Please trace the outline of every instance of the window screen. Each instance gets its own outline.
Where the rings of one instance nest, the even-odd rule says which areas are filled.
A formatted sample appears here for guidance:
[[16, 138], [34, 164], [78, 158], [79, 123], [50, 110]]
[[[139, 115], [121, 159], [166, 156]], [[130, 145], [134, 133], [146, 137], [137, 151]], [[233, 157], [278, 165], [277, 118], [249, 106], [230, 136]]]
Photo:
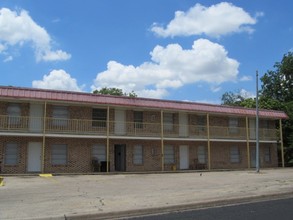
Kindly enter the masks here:
[[265, 162], [271, 162], [271, 150], [269, 146], [268, 146], [264, 148], [264, 158]]
[[239, 163], [240, 161], [240, 155], [239, 148], [237, 147], [231, 147], [230, 150], [230, 162], [233, 163]]
[[174, 147], [169, 145], [165, 145], [167, 146], [164, 146], [164, 163], [167, 164], [173, 164], [175, 162]]
[[134, 127], [137, 128], [143, 128], [143, 112], [139, 111], [135, 111], [134, 114]]
[[98, 159], [99, 162], [104, 161], [106, 161], [106, 149], [105, 145], [101, 144], [96, 144], [98, 145], [94, 145], [93, 148], [92, 156], [97, 159]]
[[92, 126], [97, 127], [106, 127], [107, 115], [107, 109], [93, 109], [92, 112]]
[[238, 118], [229, 118], [229, 132], [233, 134], [238, 133]]
[[134, 146], [133, 157], [133, 164], [142, 164], [143, 162], [143, 146], [141, 145], [136, 145]]
[[206, 162], [206, 150], [204, 146], [199, 146], [197, 150], [198, 162], [198, 163], [205, 164]]
[[68, 108], [65, 106], [54, 106], [53, 109], [53, 125], [56, 126], [67, 126], [68, 122], [69, 115]]
[[11, 125], [15, 125], [20, 124], [21, 110], [20, 105], [15, 103], [10, 103], [7, 109], [7, 112], [9, 120], [9, 124]]
[[67, 163], [67, 145], [63, 144], [58, 144], [56, 145], [52, 145], [51, 157], [51, 161], [53, 165], [66, 165]]
[[5, 147], [5, 159], [4, 161], [5, 165], [14, 165], [18, 164], [19, 160], [19, 148], [18, 144], [14, 143], [7, 143]]
[[164, 113], [163, 117], [164, 129], [166, 131], [172, 131], [173, 129], [173, 122], [174, 124], [173, 119], [173, 114], [171, 113]]

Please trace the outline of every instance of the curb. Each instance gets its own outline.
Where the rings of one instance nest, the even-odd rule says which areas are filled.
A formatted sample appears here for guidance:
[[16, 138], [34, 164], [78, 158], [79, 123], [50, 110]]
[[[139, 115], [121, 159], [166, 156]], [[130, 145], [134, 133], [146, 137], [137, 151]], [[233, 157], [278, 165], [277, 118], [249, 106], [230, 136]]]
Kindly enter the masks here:
[[241, 204], [261, 202], [271, 200], [284, 199], [289, 198], [293, 198], [293, 191], [291, 192], [282, 193], [278, 194], [264, 195], [252, 197], [235, 198], [213, 201], [199, 203], [189, 204], [183, 204], [165, 207], [160, 207], [144, 209], [134, 210], [130, 210], [117, 212], [105, 213], [97, 213], [78, 215], [64, 215], [65, 220], [75, 220], [79, 219], [88, 220], [94, 220], [98, 219], [103, 220], [109, 219], [132, 218], [144, 216], [149, 215], [156, 215], [160, 214], [184, 211], [202, 209], [213, 208], [223, 206], [239, 205]]
[[0, 176], [0, 187], [3, 186], [4, 186], [4, 177]]

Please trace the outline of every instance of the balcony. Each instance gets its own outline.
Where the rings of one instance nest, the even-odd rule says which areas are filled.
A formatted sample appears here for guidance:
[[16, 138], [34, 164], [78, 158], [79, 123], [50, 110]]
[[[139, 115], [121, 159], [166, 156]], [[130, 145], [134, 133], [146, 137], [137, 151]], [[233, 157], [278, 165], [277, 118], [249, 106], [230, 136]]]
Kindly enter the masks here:
[[[102, 121], [75, 119], [65, 119], [47, 118], [29, 117], [12, 117], [2, 115], [0, 118], [0, 132], [22, 133], [33, 134], [52, 134], [75, 135], [81, 135], [102, 136], [107, 137], [107, 135], [111, 136], [138, 137], [161, 138], [161, 123], [146, 123], [124, 122]], [[192, 139], [200, 139], [207, 140], [208, 138], [207, 126], [189, 125], [165, 124], [163, 127], [163, 138]], [[246, 128], [240, 127], [232, 128], [220, 126], [210, 126], [209, 130], [210, 132], [210, 139], [217, 139], [242, 140], [246, 140], [247, 138]], [[259, 139], [263, 141], [275, 141], [278, 139], [277, 134], [278, 133], [276, 129], [259, 129]], [[250, 140], [255, 140], [255, 129], [249, 129], [249, 133], [248, 136]], [[108, 123], [109, 125], [109, 129], [107, 129]], [[45, 124], [45, 132], [44, 129], [44, 122]]]

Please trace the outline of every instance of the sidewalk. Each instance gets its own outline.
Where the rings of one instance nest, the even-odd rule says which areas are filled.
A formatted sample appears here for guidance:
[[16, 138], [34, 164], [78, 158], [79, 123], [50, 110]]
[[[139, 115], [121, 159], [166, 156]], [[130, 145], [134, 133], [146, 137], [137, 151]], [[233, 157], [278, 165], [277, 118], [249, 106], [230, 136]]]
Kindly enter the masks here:
[[205, 172], [201, 174], [197, 172], [187, 173], [138, 174], [98, 175], [69, 175], [48, 177], [30, 176], [10, 176], [4, 177], [5, 186], [0, 187], [0, 219], [66, 219], [90, 219], [113, 218], [121, 215], [126, 216], [132, 213], [146, 213], [158, 212], [158, 208], [166, 210], [176, 207], [182, 209], [185, 207], [202, 207], [211, 204], [220, 205], [218, 204], [240, 201], [244, 201], [252, 197], [257, 198], [273, 196], [280, 194], [286, 194], [293, 197], [293, 169], [286, 168], [284, 169], [275, 169], [263, 170], [259, 173], [251, 171]]

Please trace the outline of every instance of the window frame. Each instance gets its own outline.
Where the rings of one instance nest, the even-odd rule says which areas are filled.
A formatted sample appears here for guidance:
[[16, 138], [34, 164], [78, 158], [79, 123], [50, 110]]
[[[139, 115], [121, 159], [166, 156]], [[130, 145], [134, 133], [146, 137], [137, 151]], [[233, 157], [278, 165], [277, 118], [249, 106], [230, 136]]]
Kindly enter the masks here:
[[94, 158], [98, 160], [98, 162], [105, 161], [107, 161], [106, 149], [106, 145], [104, 144], [94, 144], [92, 147], [92, 158]]
[[107, 122], [107, 109], [101, 108], [92, 108], [92, 127], [106, 128]]
[[164, 112], [163, 115], [163, 127], [164, 131], [173, 131], [174, 127], [174, 113]]
[[239, 131], [239, 118], [235, 117], [229, 117], [229, 133], [232, 134], [237, 134]]
[[201, 145], [199, 147], [198, 145], [197, 152], [197, 157], [198, 163], [202, 164], [206, 164], [207, 160], [207, 158], [206, 147]]
[[175, 150], [173, 145], [165, 145], [164, 148], [164, 164], [174, 164], [175, 162]]
[[207, 125], [206, 121], [206, 117], [203, 115], [198, 115], [197, 118], [197, 125], [199, 130], [201, 131], [205, 131], [206, 125]]
[[[18, 143], [10, 142], [5, 144], [4, 155], [4, 165], [9, 166], [14, 166], [18, 164], [20, 159], [20, 147]], [[12, 150], [14, 149], [10, 149], [14, 147], [16, 149]], [[10, 148], [9, 150], [7, 149]]]
[[235, 163], [240, 163], [241, 161], [241, 159], [240, 150], [238, 146], [234, 146], [230, 147], [230, 163], [237, 164]]
[[68, 126], [69, 115], [69, 111], [67, 106], [53, 106], [52, 115], [53, 121], [52, 119], [52, 124], [53, 126], [64, 127]]
[[9, 125], [20, 125], [21, 123], [21, 107], [19, 103], [9, 103], [7, 108], [8, 122]]
[[138, 129], [142, 129], [143, 127], [143, 112], [141, 111], [135, 111], [133, 112], [134, 124], [134, 128]]
[[271, 147], [269, 146], [265, 146], [264, 151], [264, 161], [267, 163], [271, 163], [272, 159], [271, 161]]
[[133, 164], [136, 165], [143, 165], [144, 159], [143, 161], [144, 156], [144, 152], [143, 154], [144, 150], [143, 145], [139, 144], [135, 145], [134, 144], [133, 151]]
[[[51, 147], [51, 164], [54, 166], [62, 166], [67, 165], [68, 161], [68, 145], [66, 144], [52, 144]], [[66, 148], [64, 149], [60, 149], [60, 147], [62, 148]], [[54, 149], [54, 148], [58, 148], [59, 149]]]

